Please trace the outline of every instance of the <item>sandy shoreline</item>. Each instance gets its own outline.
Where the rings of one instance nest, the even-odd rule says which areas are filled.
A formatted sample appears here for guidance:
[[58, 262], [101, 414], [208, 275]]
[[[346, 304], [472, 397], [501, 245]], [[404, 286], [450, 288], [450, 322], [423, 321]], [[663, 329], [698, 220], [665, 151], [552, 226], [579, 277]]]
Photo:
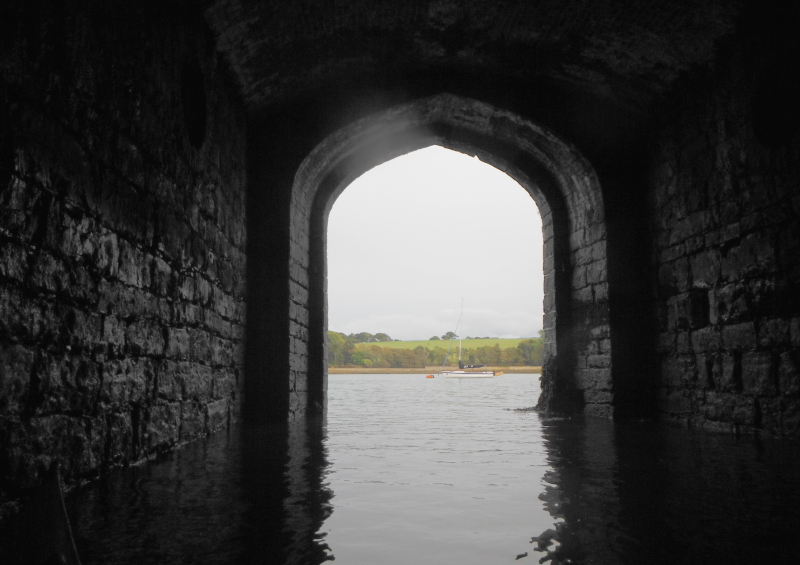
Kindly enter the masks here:
[[[436, 374], [442, 367], [408, 368], [377, 368], [355, 367], [331, 367], [327, 370], [329, 374]], [[538, 366], [515, 366], [513, 367], [487, 367], [482, 370], [497, 371], [501, 371], [508, 374], [513, 373], [521, 374], [540, 373], [542, 368]], [[457, 367], [446, 367], [447, 370], [457, 370]]]

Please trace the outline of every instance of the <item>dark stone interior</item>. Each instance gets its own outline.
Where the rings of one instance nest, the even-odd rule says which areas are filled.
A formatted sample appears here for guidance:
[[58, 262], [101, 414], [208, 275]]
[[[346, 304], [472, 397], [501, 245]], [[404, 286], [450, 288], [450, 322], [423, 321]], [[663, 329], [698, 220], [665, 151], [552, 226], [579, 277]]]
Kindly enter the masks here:
[[112, 467], [141, 461], [238, 421], [279, 421], [325, 411], [325, 221], [333, 200], [357, 172], [431, 142], [478, 155], [518, 179], [545, 212], [548, 353], [539, 408], [544, 412], [577, 411], [608, 418], [652, 418], [728, 433], [800, 437], [800, 142], [798, 10], [784, 2], [703, 0], [509, 1], [468, 0], [295, 2], [243, 0], [123, 1], [117, 0], [13, 0], [0, 4], [0, 505], [34, 487], [54, 461], [69, 481], [89, 479]]

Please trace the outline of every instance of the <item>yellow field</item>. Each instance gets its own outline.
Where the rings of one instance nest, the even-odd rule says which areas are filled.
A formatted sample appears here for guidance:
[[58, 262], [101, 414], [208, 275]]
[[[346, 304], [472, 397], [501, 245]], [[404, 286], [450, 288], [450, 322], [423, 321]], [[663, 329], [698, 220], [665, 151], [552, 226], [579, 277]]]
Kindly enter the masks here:
[[[355, 345], [356, 350], [375, 345], [382, 347], [397, 349], [408, 349], [412, 350], [420, 346], [431, 349], [438, 347], [447, 350], [451, 345], [450, 341], [434, 340], [426, 340], [422, 341], [398, 341], [386, 342], [360, 343]], [[462, 347], [470, 349], [478, 348], [487, 346], [492, 347], [497, 344], [502, 349], [517, 347], [520, 342], [530, 338], [517, 338], [515, 339], [477, 339], [463, 340]], [[453, 350], [457, 350], [458, 346], [458, 340], [453, 340], [452, 346]]]
[[[329, 374], [435, 374], [442, 368], [438, 366], [436, 367], [414, 368], [377, 368], [355, 367], [331, 367], [328, 371]], [[505, 373], [530, 374], [537, 374], [541, 373], [541, 367], [525, 366], [513, 366], [511, 367], [487, 367], [481, 370], [497, 371], [501, 371]], [[455, 367], [446, 367], [451, 370]]]

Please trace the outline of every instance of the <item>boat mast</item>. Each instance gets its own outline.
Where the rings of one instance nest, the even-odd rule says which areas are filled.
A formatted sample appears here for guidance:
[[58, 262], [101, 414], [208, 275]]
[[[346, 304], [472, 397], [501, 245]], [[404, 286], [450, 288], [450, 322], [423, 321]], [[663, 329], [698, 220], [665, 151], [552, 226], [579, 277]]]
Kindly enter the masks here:
[[[444, 359], [441, 370], [443, 371], [449, 357], [450, 352], [452, 347], [452, 342], [455, 338], [451, 338], [449, 341], [448, 351], [447, 352]], [[455, 331], [456, 335], [460, 336], [459, 329], [461, 325], [463, 314], [463, 296], [462, 301], [461, 313]], [[461, 361], [461, 339], [459, 336], [459, 361]]]
[[[458, 359], [460, 363], [462, 360], [462, 340], [461, 333], [458, 334], [459, 338], [459, 354]], [[463, 308], [464, 300], [462, 296], [462, 300], [461, 311], [458, 325], [461, 326], [462, 321], [463, 317]], [[457, 332], [459, 331], [457, 327]]]

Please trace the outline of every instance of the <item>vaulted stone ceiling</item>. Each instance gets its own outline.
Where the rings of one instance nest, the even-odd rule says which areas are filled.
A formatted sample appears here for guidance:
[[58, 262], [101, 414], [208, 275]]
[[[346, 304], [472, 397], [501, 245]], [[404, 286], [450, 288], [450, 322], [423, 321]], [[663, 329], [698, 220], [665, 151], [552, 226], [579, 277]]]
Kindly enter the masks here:
[[725, 0], [328, 0], [209, 0], [205, 5], [205, 17], [217, 37], [218, 49], [224, 53], [236, 73], [244, 99], [251, 110], [263, 109], [314, 89], [326, 81], [371, 73], [459, 72], [479, 76], [502, 76], [524, 81], [535, 81], [543, 77], [619, 103], [637, 112], [645, 109], [654, 96], [664, 91], [684, 70], [713, 61], [716, 40], [732, 32], [743, 2]]

